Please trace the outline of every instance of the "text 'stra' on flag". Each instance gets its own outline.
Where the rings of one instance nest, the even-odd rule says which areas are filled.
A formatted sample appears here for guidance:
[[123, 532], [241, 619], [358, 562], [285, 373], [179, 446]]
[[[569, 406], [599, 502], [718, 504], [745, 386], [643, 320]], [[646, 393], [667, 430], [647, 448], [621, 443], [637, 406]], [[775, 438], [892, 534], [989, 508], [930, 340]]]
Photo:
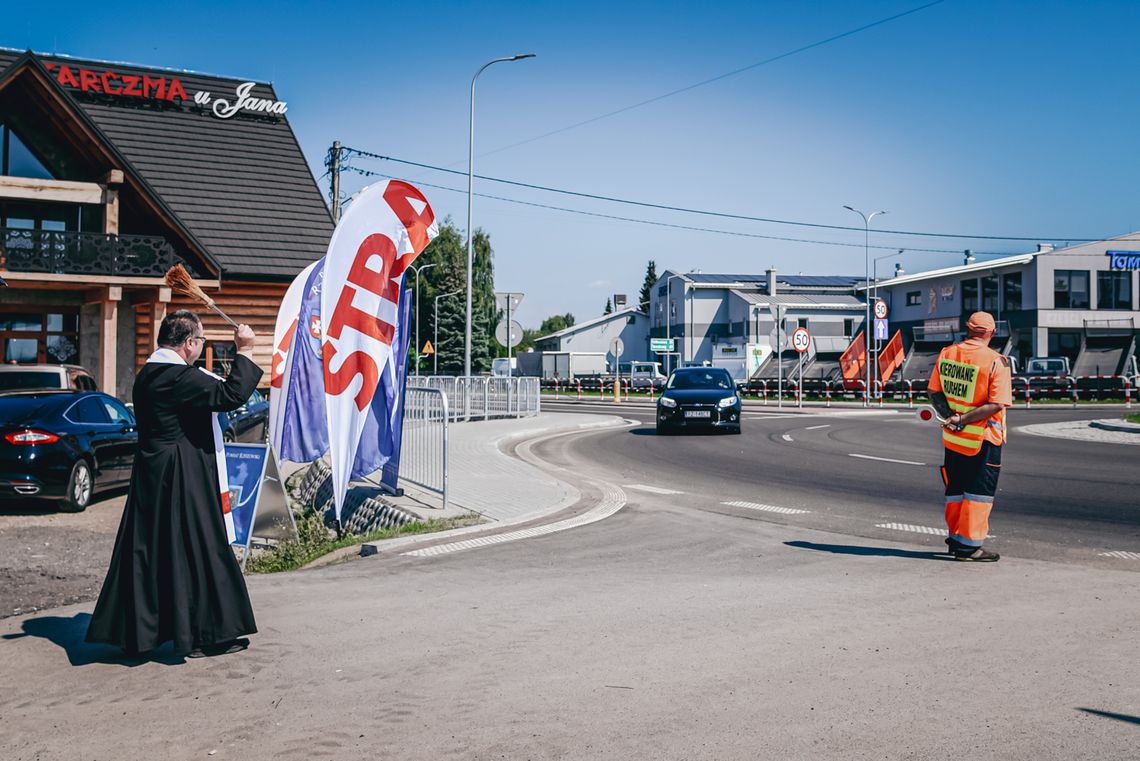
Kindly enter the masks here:
[[286, 292], [276, 320], [273, 343], [273, 352], [271, 364], [268, 425], [269, 429], [269, 440], [274, 451], [280, 458], [282, 429], [286, 407], [285, 403], [290, 372], [290, 354], [299, 317], [302, 298], [309, 276], [318, 263], [314, 262], [306, 267], [292, 282]]
[[[395, 406], [388, 393], [402, 393], [403, 389], [395, 386], [395, 341], [401, 314], [400, 303], [405, 270], [439, 232], [433, 212], [424, 195], [411, 184], [396, 179], [367, 187], [354, 196], [333, 233], [325, 259], [325, 283], [320, 297], [324, 332], [323, 355], [325, 402], [329, 434], [329, 452], [336, 515], [339, 520], [347, 487], [356, 470], [359, 451], [364, 448], [362, 467], [379, 468], [391, 456], [393, 431], [391, 415]], [[375, 403], [379, 394], [384, 402]]]

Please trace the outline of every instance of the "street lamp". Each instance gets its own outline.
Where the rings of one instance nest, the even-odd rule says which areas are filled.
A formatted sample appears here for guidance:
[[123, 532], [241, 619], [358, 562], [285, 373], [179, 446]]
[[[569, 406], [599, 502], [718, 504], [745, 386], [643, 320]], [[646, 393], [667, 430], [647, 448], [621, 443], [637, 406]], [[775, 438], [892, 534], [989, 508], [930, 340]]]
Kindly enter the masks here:
[[440, 351], [439, 347], [438, 330], [438, 304], [440, 299], [456, 295], [463, 291], [457, 290], [444, 294], [440, 294], [434, 297], [434, 332], [435, 350], [433, 358], [433, 375], [438, 375], [438, 359]]
[[472, 329], [473, 254], [473, 215], [472, 210], [473, 188], [473, 159], [475, 92], [476, 80], [485, 69], [498, 62], [507, 62], [536, 57], [533, 53], [493, 59], [482, 66], [472, 78], [470, 92], [469, 133], [468, 209], [467, 220], [467, 253], [466, 298], [465, 351], [464, 372], [466, 377], [471, 377]]
[[866, 282], [865, 297], [866, 302], [864, 331], [866, 364], [865, 406], [869, 405], [871, 386], [870, 344], [872, 325], [871, 321], [870, 284], [871, 271], [869, 257], [869, 223], [874, 216], [886, 214], [887, 210], [874, 212], [869, 215], [846, 204], [843, 208], [858, 214], [863, 218], [865, 230], [865, 278]]
[[408, 264], [408, 268], [414, 270], [416, 277], [414, 303], [416, 314], [415, 325], [416, 323], [415, 342], [416, 377], [420, 376], [419, 359], [420, 344], [419, 341], [419, 329], [420, 325], [419, 314], [419, 274], [421, 270], [436, 266], [436, 263], [431, 263], [418, 266]]

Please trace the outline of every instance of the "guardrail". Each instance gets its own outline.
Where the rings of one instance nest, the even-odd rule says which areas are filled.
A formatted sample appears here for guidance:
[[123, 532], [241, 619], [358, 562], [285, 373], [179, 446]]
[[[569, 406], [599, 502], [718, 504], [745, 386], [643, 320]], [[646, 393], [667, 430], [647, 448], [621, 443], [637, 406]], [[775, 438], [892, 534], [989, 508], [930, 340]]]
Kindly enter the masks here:
[[436, 389], [444, 393], [448, 398], [449, 414], [452, 421], [534, 416], [541, 412], [539, 378], [522, 377], [420, 376], [413, 381], [420, 387]]
[[440, 495], [442, 499], [442, 507], [446, 509], [448, 502], [448, 443], [449, 406], [447, 396], [441, 389], [426, 387], [408, 387], [406, 390], [399, 471], [399, 478]]

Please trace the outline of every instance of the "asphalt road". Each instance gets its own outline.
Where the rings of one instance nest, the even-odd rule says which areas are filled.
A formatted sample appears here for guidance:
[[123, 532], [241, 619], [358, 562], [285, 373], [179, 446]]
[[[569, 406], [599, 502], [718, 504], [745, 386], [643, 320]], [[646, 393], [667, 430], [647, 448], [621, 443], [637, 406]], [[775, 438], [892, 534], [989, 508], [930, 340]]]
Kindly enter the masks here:
[[[943, 486], [938, 471], [943, 456], [936, 425], [918, 421], [912, 412], [814, 408], [808, 411], [747, 408], [742, 435], [698, 435], [659, 437], [654, 433], [652, 408], [646, 406], [544, 401], [544, 409], [555, 411], [613, 411], [642, 424], [629, 430], [582, 440], [575, 445], [575, 454], [607, 471], [617, 484], [650, 486], [678, 492], [668, 497], [678, 505], [860, 536], [906, 540], [941, 548], [942, 537], [920, 529], [941, 530]], [[1140, 569], [1140, 562], [1101, 556], [1106, 551], [1140, 552], [1140, 447], [1068, 440], [1018, 433], [1017, 426], [1111, 416], [1105, 410], [1012, 410], [1007, 414], [1012, 438], [1003, 451], [1002, 475], [991, 521], [991, 546], [1004, 554]], [[790, 513], [735, 506], [725, 502], [743, 502], [807, 512]]]

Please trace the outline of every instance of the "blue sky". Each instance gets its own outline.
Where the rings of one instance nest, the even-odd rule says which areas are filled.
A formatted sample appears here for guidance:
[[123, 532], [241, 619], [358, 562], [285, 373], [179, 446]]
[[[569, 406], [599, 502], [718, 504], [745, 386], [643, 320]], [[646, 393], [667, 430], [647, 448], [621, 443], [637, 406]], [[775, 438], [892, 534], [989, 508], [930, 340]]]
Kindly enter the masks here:
[[[528, 183], [685, 208], [857, 228], [844, 231], [734, 220], [618, 205], [476, 181], [476, 193], [658, 223], [646, 224], [593, 217], [476, 197], [475, 224], [489, 231], [495, 251], [497, 288], [527, 293], [519, 317], [525, 326], [569, 310], [581, 321], [600, 314], [609, 293], [637, 294], [649, 258], [662, 269], [757, 273], [769, 267], [808, 274], [863, 274], [862, 221], [842, 206], [891, 211], [872, 223], [873, 257], [905, 248], [901, 261], [910, 273], [960, 261], [963, 248], [1000, 254], [1034, 249], [1035, 243], [1115, 236], [1140, 229], [1140, 87], [1133, 35], [1140, 26], [1140, 2], [945, 2], [709, 84], [531, 142], [518, 143], [754, 64], [923, 6], [927, 2], [820, 2], [287, 3], [77, 4], [8, 4], [0, 45], [273, 81], [316, 176], [331, 141], [380, 154], [466, 172], [469, 80], [479, 66], [495, 57], [533, 51], [537, 59], [493, 65], [479, 79], [476, 107], [476, 173]], [[357, 157], [354, 166], [461, 191], [423, 187], [438, 214], [466, 226], [466, 177]], [[1006, 241], [875, 233], [874, 228], [987, 236], [1029, 236], [1025, 241]], [[343, 187], [352, 192], [371, 180], [347, 173]]]

